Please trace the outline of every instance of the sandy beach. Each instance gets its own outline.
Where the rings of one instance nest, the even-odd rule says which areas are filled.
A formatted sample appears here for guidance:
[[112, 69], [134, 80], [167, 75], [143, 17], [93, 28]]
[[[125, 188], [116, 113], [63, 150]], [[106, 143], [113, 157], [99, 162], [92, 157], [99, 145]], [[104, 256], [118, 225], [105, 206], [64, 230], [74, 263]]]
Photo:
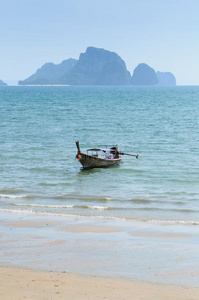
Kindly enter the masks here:
[[161, 300], [165, 299], [176, 300], [190, 300], [199, 299], [199, 289], [179, 286], [154, 284], [119, 280], [113, 279], [90, 277], [71, 274], [52, 272], [31, 271], [31, 270], [7, 268], [0, 268], [0, 298], [5, 300], [36, 299], [44, 299], [48, 300], [61, 299], [65, 299], [69, 300], [76, 299], [92, 299], [99, 300], [103, 299], [118, 300], [123, 299], [127, 300], [134, 299]]
[[103, 221], [97, 219], [79, 218], [60, 218], [52, 217], [2, 213], [0, 224], [0, 299], [8, 300], [29, 299], [78, 299], [115, 299], [137, 299], [156, 300], [167, 299], [171, 300], [184, 299], [195, 300], [199, 299], [197, 247], [197, 228], [193, 227], [191, 232], [189, 227], [189, 235], [182, 226], [170, 228], [143, 224], [118, 223], [111, 221]]

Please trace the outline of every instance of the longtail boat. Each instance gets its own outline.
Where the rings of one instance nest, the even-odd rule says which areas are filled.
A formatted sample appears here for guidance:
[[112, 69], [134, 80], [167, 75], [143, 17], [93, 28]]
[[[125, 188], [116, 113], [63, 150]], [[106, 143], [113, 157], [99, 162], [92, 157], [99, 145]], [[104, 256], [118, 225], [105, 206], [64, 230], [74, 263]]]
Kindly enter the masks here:
[[138, 155], [129, 154], [120, 152], [119, 153], [117, 145], [115, 146], [109, 146], [107, 145], [102, 148], [95, 148], [87, 149], [87, 153], [85, 153], [81, 152], [79, 144], [79, 141], [76, 141], [77, 153], [76, 157], [80, 163], [81, 163], [84, 169], [99, 168], [104, 168], [113, 166], [118, 165], [121, 161], [122, 159], [120, 155], [127, 155], [134, 156], [138, 159]]

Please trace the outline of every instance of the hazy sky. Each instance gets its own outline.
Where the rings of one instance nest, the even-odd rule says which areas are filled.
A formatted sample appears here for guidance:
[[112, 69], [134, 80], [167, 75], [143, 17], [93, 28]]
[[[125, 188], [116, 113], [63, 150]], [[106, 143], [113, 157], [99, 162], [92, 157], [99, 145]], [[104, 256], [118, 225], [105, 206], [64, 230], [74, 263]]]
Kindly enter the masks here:
[[146, 63], [158, 71], [170, 71], [176, 76], [178, 85], [199, 85], [199, 0], [0, 0], [0, 78], [6, 82], [22, 80], [31, 75], [46, 62], [59, 63], [65, 59], [72, 58], [78, 59], [81, 52], [85, 52], [88, 46], [93, 46], [116, 52], [126, 63], [128, 70], [132, 73], [135, 67], [142, 62]]

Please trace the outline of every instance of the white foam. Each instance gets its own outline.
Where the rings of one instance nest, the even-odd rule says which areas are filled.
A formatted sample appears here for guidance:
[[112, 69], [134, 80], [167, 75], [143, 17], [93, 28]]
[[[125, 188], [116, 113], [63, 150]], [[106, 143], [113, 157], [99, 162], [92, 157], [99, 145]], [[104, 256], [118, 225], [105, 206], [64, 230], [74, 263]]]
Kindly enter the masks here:
[[74, 205], [51, 205], [35, 204], [29, 204], [17, 203], [13, 203], [13, 205], [18, 206], [34, 207], [47, 208], [72, 208], [76, 206]]
[[177, 220], [143, 220], [144, 222], [148, 222], [156, 224], [164, 224], [169, 225], [169, 224], [173, 225], [177, 224], [188, 225], [199, 225], [199, 221], [191, 221], [187, 220], [189, 221]]
[[84, 208], [98, 210], [105, 210], [109, 209], [109, 207], [97, 206], [80, 205], [53, 205], [37, 204], [31, 204], [17, 203], [13, 203], [13, 205], [18, 206], [32, 207], [49, 208], [70, 208], [68, 209], [73, 208]]
[[154, 220], [126, 218], [124, 217], [104, 216], [97, 216], [91, 215], [93, 216], [83, 215], [71, 214], [63, 213], [59, 213], [45, 212], [29, 210], [23, 210], [17, 209], [19, 210], [9, 209], [0, 209], [1, 212], [15, 213], [20, 214], [30, 214], [35, 215], [33, 214], [40, 215], [48, 216], [67, 217], [71, 217], [88, 218], [103, 219], [116, 220], [132, 222], [141, 222], [158, 224], [163, 225], [199, 225], [199, 221], [195, 221], [171, 220]]
[[29, 195], [14, 195], [4, 194], [0, 194], [0, 198], [16, 199], [28, 198], [32, 197]]
[[89, 206], [87, 207], [92, 209], [99, 210], [105, 210], [109, 209], [109, 207], [95, 206]]

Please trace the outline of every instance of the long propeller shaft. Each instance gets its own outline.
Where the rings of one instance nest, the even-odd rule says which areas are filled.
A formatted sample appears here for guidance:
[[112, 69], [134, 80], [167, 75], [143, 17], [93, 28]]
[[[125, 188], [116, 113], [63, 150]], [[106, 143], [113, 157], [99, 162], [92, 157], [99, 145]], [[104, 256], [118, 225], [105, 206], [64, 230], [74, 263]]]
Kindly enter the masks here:
[[121, 155], [127, 155], [136, 157], [138, 160], [138, 156], [140, 155], [129, 154], [121, 152], [118, 153]]

